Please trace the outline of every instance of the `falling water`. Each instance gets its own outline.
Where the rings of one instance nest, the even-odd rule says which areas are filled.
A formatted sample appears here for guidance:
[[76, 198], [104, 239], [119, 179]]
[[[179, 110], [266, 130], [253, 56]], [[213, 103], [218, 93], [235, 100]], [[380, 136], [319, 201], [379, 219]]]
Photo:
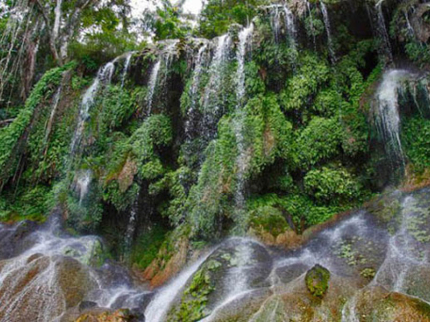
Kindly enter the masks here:
[[328, 45], [329, 52], [332, 63], [335, 63], [337, 59], [336, 58], [335, 49], [334, 51], [333, 42], [330, 21], [328, 11], [324, 2], [320, 1], [321, 6], [321, 10], [323, 15], [324, 22], [327, 35]]
[[188, 268], [184, 270], [167, 285], [159, 290], [154, 298], [149, 305], [145, 311], [145, 315], [146, 321], [157, 322], [161, 322], [163, 321], [176, 298], [191, 277], [196, 273], [200, 266], [212, 253], [210, 250], [206, 255], [202, 257], [193, 264]]
[[211, 140], [216, 135], [216, 125], [217, 121], [220, 116], [219, 103], [221, 98], [219, 93], [222, 92], [222, 82], [224, 75], [224, 68], [229, 56], [232, 40], [230, 36], [227, 34], [219, 37], [213, 58], [209, 68], [209, 80], [204, 94], [203, 109], [204, 116], [203, 119], [201, 132], [207, 140]]
[[[44, 321], [48, 322], [55, 321], [67, 310], [67, 302], [61, 285], [62, 271], [67, 263], [64, 256], [70, 256], [87, 265], [94, 255], [96, 249], [100, 243], [99, 239], [95, 237], [65, 238], [58, 237], [59, 231], [59, 221], [54, 218], [46, 229], [36, 231], [31, 234], [28, 243], [30, 247], [19, 256], [3, 261], [0, 270], [0, 321], [19, 321], [23, 318], [33, 317], [37, 321]], [[91, 283], [85, 287], [91, 287], [92, 280], [87, 275], [88, 281], [82, 279], [82, 283]], [[77, 267], [86, 267], [82, 265]]]
[[190, 107], [187, 112], [187, 118], [185, 124], [185, 132], [187, 140], [191, 140], [191, 133], [190, 133], [197, 102], [199, 98], [198, 91], [200, 86], [200, 82], [203, 68], [205, 63], [206, 63], [205, 56], [208, 47], [206, 43], [200, 47], [195, 60], [195, 65], [194, 69], [192, 82], [190, 88]]
[[385, 73], [382, 82], [379, 86], [376, 95], [376, 110], [375, 112], [377, 129], [384, 142], [388, 153], [398, 161], [399, 159], [403, 165], [404, 163], [404, 156], [400, 136], [400, 120], [398, 96], [399, 96], [399, 90], [401, 90], [402, 82], [410, 77], [410, 73], [404, 70], [390, 70]]
[[379, 269], [373, 281], [376, 285], [381, 285], [393, 291], [409, 295], [418, 297], [430, 303], [430, 294], [416, 291], [412, 291], [408, 284], [408, 278], [417, 274], [417, 272], [422, 272], [429, 265], [428, 250], [428, 243], [430, 239], [425, 223], [426, 213], [421, 211], [416, 207], [417, 201], [413, 196], [408, 196], [402, 201], [401, 222], [400, 227], [394, 235], [389, 239], [387, 255], [384, 262]]
[[124, 67], [121, 78], [121, 86], [123, 89], [127, 74], [130, 66], [132, 55], [133, 57], [134, 52], [130, 52], [126, 54], [125, 59]]
[[237, 80], [237, 97], [236, 116], [233, 122], [238, 151], [238, 156], [236, 162], [238, 170], [237, 171], [237, 184], [235, 196], [235, 202], [239, 212], [242, 210], [245, 201], [244, 192], [243, 193], [245, 181], [244, 175], [248, 166], [249, 159], [246, 153], [245, 146], [244, 130], [245, 112], [242, 108], [245, 95], [245, 62], [246, 50], [252, 37], [254, 27], [252, 23], [250, 26], [242, 30], [239, 34], [239, 43], [237, 53], [237, 57], [238, 65], [236, 78]]
[[376, 31], [379, 38], [382, 43], [382, 47], [380, 48], [381, 54], [387, 58], [389, 63], [393, 62], [393, 58], [391, 45], [389, 35], [387, 30], [384, 16], [382, 8], [382, 5], [385, 0], [379, 0], [375, 6], [376, 14], [377, 25], [377, 29]]
[[161, 65], [161, 60], [158, 60], [153, 67], [150, 76], [148, 86], [147, 104], [148, 108], [148, 113], [146, 114], [150, 115], [151, 114], [153, 99], [157, 84], [159, 74]]
[[94, 105], [96, 96], [98, 92], [101, 83], [105, 85], [110, 84], [114, 72], [115, 66], [114, 61], [108, 63], [103, 67], [99, 71], [95, 79], [92, 84], [85, 93], [82, 100], [80, 107], [78, 122], [71, 145], [71, 151], [73, 155], [81, 143], [82, 137], [86, 122], [90, 116], [89, 113], [90, 108]]
[[237, 72], [237, 81], [238, 85], [237, 94], [238, 107], [242, 106], [242, 101], [245, 95], [245, 59], [247, 47], [251, 38], [252, 38], [252, 34], [254, 29], [254, 26], [251, 22], [250, 26], [242, 30], [239, 34], [239, 42], [237, 54], [238, 67]]
[[[205, 92], [204, 103], [204, 109], [206, 112], [211, 102], [212, 104], [212, 98], [217, 104], [217, 100], [223, 75], [222, 71], [223, 65], [227, 59], [231, 43], [231, 38], [228, 34], [218, 37], [218, 43], [209, 69], [210, 79], [207, 87]], [[217, 106], [214, 108], [218, 108]]]
[[140, 193], [139, 192], [136, 198], [136, 199], [131, 208], [130, 213], [129, 219], [127, 227], [124, 241], [125, 247], [125, 252], [124, 252], [126, 257], [130, 256], [133, 240], [134, 234], [136, 230], [136, 224], [138, 212], [138, 206]]
[[53, 101], [51, 113], [48, 122], [47, 120], [45, 135], [44, 140], [44, 144], [46, 145], [48, 141], [49, 137], [51, 133], [54, 120], [57, 110], [61, 97], [62, 89], [62, 85], [60, 84], [53, 98]]
[[79, 196], [79, 205], [82, 205], [82, 203], [89, 191], [89, 186], [91, 182], [92, 177], [92, 173], [89, 169], [85, 171], [81, 171], [77, 176], [75, 187], [75, 190], [78, 192]]
[[313, 39], [314, 50], [316, 51], [316, 39], [315, 30], [312, 13], [310, 2], [307, 0], [305, 0], [308, 13], [310, 21], [310, 25]]
[[163, 81], [163, 86], [166, 82], [166, 80], [171, 63], [172, 62], [178, 40], [174, 40], [168, 44], [160, 54], [159, 58], [153, 67], [150, 76], [148, 84], [148, 93], [146, 98], [147, 106], [147, 115], [150, 115], [152, 111], [154, 96], [157, 90], [157, 87], [160, 87], [160, 73], [163, 61], [164, 63], [165, 73]]
[[297, 32], [294, 20], [294, 16], [290, 8], [286, 5], [282, 5], [276, 4], [268, 7], [270, 9], [271, 21], [271, 26], [274, 32], [275, 41], [278, 43], [280, 42], [280, 35], [282, 31], [282, 25], [284, 24], [290, 45], [292, 48], [296, 48], [297, 44], [296, 35]]

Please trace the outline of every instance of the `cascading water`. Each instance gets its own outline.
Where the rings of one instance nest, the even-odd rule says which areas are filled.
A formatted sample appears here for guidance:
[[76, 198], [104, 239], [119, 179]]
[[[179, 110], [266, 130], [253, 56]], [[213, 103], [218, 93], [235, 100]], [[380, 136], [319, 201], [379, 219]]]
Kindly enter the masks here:
[[[99, 238], [89, 236], [78, 238], [64, 238], [58, 237], [59, 231], [59, 221], [54, 218], [46, 228], [35, 232], [30, 235], [26, 243], [28, 249], [23, 251], [20, 255], [0, 262], [0, 321], [4, 322], [21, 321], [28, 319], [35, 321], [57, 321], [71, 305], [77, 305], [72, 303], [70, 296], [64, 288], [66, 270], [71, 269], [69, 283], [75, 283], [74, 278], [80, 278], [81, 285], [76, 287], [76, 292], [80, 292], [87, 288], [92, 288], [97, 284], [87, 273], [85, 267], [96, 255], [96, 250], [100, 244]], [[82, 263], [67, 260], [69, 256]], [[6, 229], [0, 226], [0, 230]]]
[[253, 23], [250, 26], [242, 30], [239, 34], [239, 43], [237, 53], [237, 57], [238, 65], [236, 78], [237, 80], [237, 98], [236, 117], [234, 121], [234, 128], [238, 150], [238, 154], [236, 162], [237, 166], [237, 183], [235, 195], [235, 203], [239, 211], [243, 208], [245, 200], [244, 193], [244, 188], [245, 180], [244, 176], [247, 169], [248, 168], [249, 158], [246, 153], [243, 130], [246, 115], [243, 109], [245, 94], [246, 94], [245, 81], [245, 63], [246, 53], [254, 28]]
[[161, 60], [158, 60], [153, 67], [150, 76], [148, 85], [147, 104], [148, 111], [147, 114], [150, 115], [152, 109], [153, 99], [155, 92], [157, 84], [161, 66]]
[[386, 25], [382, 6], [385, 0], [380, 0], [375, 4], [376, 18], [377, 23], [376, 28], [376, 33], [379, 38], [381, 42], [381, 46], [379, 50], [381, 55], [382, 55], [386, 58], [388, 63], [393, 63], [393, 57], [391, 44], [389, 36]]
[[286, 30], [286, 34], [290, 43], [290, 46], [295, 49], [297, 46], [297, 32], [293, 14], [289, 7], [286, 5], [275, 4], [268, 7], [270, 11], [271, 21], [271, 26], [274, 32], [275, 40], [278, 44], [280, 41], [280, 37], [282, 29], [283, 24]]
[[45, 135], [44, 142], [45, 146], [48, 142], [49, 137], [51, 133], [54, 120], [61, 97], [62, 89], [62, 85], [60, 84], [53, 98], [53, 102], [50, 116], [48, 122], [47, 120]]
[[92, 179], [92, 173], [89, 169], [85, 171], [81, 171], [77, 176], [75, 187], [75, 190], [78, 192], [79, 196], [79, 205], [82, 205], [82, 203], [88, 193], [90, 184]]
[[312, 15], [312, 11], [310, 3], [308, 0], [305, 0], [306, 6], [308, 13], [310, 21], [310, 25], [313, 41], [314, 48], [316, 52], [317, 45], [316, 47], [316, 36], [315, 31], [314, 20]]
[[135, 201], [131, 207], [130, 212], [130, 213], [124, 240], [125, 248], [124, 254], [127, 258], [128, 257], [130, 256], [132, 247], [133, 239], [136, 229], [136, 224], [138, 213], [139, 208], [138, 207], [140, 193], [138, 193], [138, 194]]
[[247, 49], [249, 46], [249, 42], [252, 38], [253, 30], [254, 32], [254, 26], [251, 22], [250, 26], [242, 30], [239, 34], [239, 43], [237, 53], [238, 68], [237, 71], [237, 83], [238, 87], [237, 92], [238, 107], [243, 106], [243, 100], [245, 96], [245, 61]]
[[330, 20], [328, 11], [326, 6], [324, 2], [320, 1], [321, 6], [321, 10], [323, 15], [324, 22], [327, 36], [328, 45], [329, 53], [331, 60], [333, 64], [336, 63], [337, 60], [333, 44], [333, 40], [332, 36]]
[[383, 286], [388, 289], [397, 292], [417, 297], [430, 303], [430, 294], [426, 291], [422, 290], [418, 287], [414, 288], [409, 285], [412, 277], [423, 272], [429, 267], [430, 261], [428, 248], [427, 244], [430, 240], [425, 224], [427, 215], [425, 211], [421, 211], [416, 207], [417, 201], [413, 196], [408, 196], [402, 201], [401, 208], [401, 221], [400, 226], [396, 233], [390, 239], [388, 245], [388, 249], [385, 260], [379, 269], [372, 283]]
[[204, 135], [205, 139], [209, 141], [215, 136], [216, 126], [217, 121], [220, 116], [220, 108], [219, 103], [221, 99], [220, 94], [220, 90], [222, 87], [222, 82], [225, 72], [224, 70], [225, 64], [228, 60], [232, 43], [231, 36], [227, 34], [219, 37], [213, 58], [209, 68], [209, 81], [206, 87], [203, 99], [203, 110], [204, 116], [201, 125], [202, 128], [200, 132]]
[[106, 85], [110, 84], [115, 68], [115, 61], [107, 63], [104, 67], [102, 67], [99, 71], [95, 79], [92, 84], [85, 93], [82, 100], [80, 107], [79, 113], [78, 122], [71, 145], [71, 151], [72, 155], [76, 152], [80, 145], [82, 137], [86, 122], [90, 116], [89, 114], [90, 108], [94, 105], [97, 93], [98, 93], [100, 85]]
[[[154, 96], [159, 87], [163, 87], [166, 82], [170, 65], [174, 56], [178, 40], [174, 40], [167, 44], [167, 45], [160, 54], [160, 55], [157, 61], [154, 65], [151, 72], [148, 84], [148, 91], [146, 99], [147, 105], [147, 115], [150, 115], [152, 111], [154, 100]], [[164, 63], [164, 67], [165, 71], [164, 75], [164, 79], [160, 83], [160, 73], [162, 69], [162, 63]]]
[[124, 66], [121, 78], [121, 87], [123, 88], [124, 86], [127, 75], [127, 74], [129, 70], [130, 65], [132, 56], [133, 56], [134, 52], [130, 52], [126, 54], [125, 59]]
[[379, 134], [384, 142], [387, 153], [394, 159], [394, 163], [399, 162], [404, 165], [404, 155], [400, 138], [400, 122], [399, 99], [399, 91], [401, 90], [403, 82], [410, 77], [410, 73], [405, 70], [389, 70], [384, 74], [382, 82], [379, 86], [376, 94], [375, 119]]
[[146, 321], [157, 322], [163, 322], [165, 318], [174, 301], [180, 292], [184, 287], [189, 280], [193, 275], [199, 268], [202, 263], [210, 256], [212, 252], [208, 252], [205, 256], [203, 256], [193, 264], [182, 272], [170, 283], [164, 287], [159, 290], [145, 311], [145, 315]]

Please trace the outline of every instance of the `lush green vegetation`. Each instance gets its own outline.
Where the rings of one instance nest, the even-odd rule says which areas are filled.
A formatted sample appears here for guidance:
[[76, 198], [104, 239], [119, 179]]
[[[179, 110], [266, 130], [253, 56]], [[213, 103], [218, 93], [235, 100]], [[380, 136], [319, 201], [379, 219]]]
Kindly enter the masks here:
[[[251, 228], [269, 232], [275, 237], [291, 229], [300, 234], [309, 227], [328, 221], [335, 214], [358, 206], [367, 198], [382, 188], [377, 183], [382, 175], [378, 171], [386, 162], [382, 150], [373, 144], [379, 141], [374, 127], [370, 102], [385, 65], [373, 33], [345, 23], [344, 15], [350, 14], [349, 9], [336, 1], [325, 1], [331, 12], [333, 44], [337, 57], [336, 61], [330, 58], [321, 10], [312, 0], [310, 12], [294, 8], [298, 36], [294, 40], [283, 27], [276, 36], [269, 8], [258, 8], [267, 1], [208, 1], [194, 30], [179, 7], [166, 0], [161, 3], [154, 14], [147, 12], [143, 34], [153, 34], [155, 40], [180, 39], [173, 51], [168, 51], [169, 42], [144, 43], [131, 30], [132, 21], [127, 15], [128, 2], [121, 1], [84, 9], [80, 15], [64, 61], [57, 60], [48, 48], [41, 48], [36, 68], [42, 77], [33, 87], [29, 96], [15, 97], [7, 107], [0, 107], [0, 121], [5, 121], [0, 130], [0, 220], [43, 219], [54, 208], [61, 210], [69, 226], [79, 232], [105, 232], [113, 248], [124, 249], [122, 237], [129, 221], [131, 207], [138, 207], [137, 227], [151, 228], [148, 234], [136, 234], [130, 258], [141, 269], [147, 268], [161, 247], [164, 261], [176, 251], [170, 232], [187, 231], [180, 236], [191, 240], [190, 245], [232, 234], [245, 234]], [[419, 91], [420, 109], [411, 104], [412, 89], [406, 90], [402, 120], [402, 138], [408, 162], [422, 173], [430, 167], [429, 112], [423, 109], [428, 95], [427, 80], [423, 76]], [[425, 68], [428, 64], [427, 45], [406, 33], [404, 22], [394, 23], [408, 8], [401, 5], [390, 13], [392, 36], [402, 34], [399, 45], [412, 61]], [[82, 97], [100, 66], [118, 56], [111, 80], [99, 79], [99, 86], [83, 123], [82, 135], [77, 152], [70, 149], [82, 109]], [[246, 95], [238, 103], [238, 27], [236, 23], [245, 25], [254, 18], [254, 31], [250, 38], [244, 65]], [[209, 44], [203, 56], [200, 74], [197, 74], [195, 56], [206, 42], [188, 38], [191, 34], [212, 38], [228, 31], [231, 39], [228, 50], [216, 66], [210, 63], [217, 43]], [[190, 287], [188, 293], [201, 305], [210, 287], [203, 272], [194, 283], [205, 284], [203, 290]], [[124, 52], [141, 48], [133, 55], [127, 70]], [[188, 301], [181, 308], [185, 317], [202, 313], [188, 311]], [[0, 14], [0, 31], [6, 28], [8, 16]], [[73, 12], [72, 3], [64, 3], [63, 14]], [[155, 84], [151, 84], [157, 61], [159, 68]], [[8, 89], [13, 90], [15, 80], [10, 80]], [[1, 46], [0, 59], [7, 57]]]

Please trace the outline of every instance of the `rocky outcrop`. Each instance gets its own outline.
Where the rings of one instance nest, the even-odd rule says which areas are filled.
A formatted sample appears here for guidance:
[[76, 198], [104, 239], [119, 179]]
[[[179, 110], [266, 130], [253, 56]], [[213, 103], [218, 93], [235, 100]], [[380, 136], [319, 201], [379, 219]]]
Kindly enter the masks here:
[[[137, 321], [135, 316], [127, 310], [123, 310], [121, 309], [116, 311], [105, 311], [101, 310], [87, 313], [81, 315], [75, 322], [130, 322]], [[138, 320], [141, 321], [143, 320]]]
[[313, 268], [309, 270], [306, 274], [305, 280], [307, 288], [311, 294], [315, 297], [319, 298], [323, 298], [326, 293], [327, 292], [330, 278], [330, 272], [325, 268], [317, 264]]

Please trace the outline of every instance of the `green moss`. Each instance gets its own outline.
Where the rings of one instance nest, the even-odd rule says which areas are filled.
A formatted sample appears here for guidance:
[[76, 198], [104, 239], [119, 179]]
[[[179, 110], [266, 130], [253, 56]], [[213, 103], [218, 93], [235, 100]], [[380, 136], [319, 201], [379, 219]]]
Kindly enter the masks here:
[[1, 174], [0, 178], [3, 185], [17, 165], [14, 161], [20, 152], [15, 150], [22, 136], [27, 129], [32, 119], [34, 112], [39, 105], [54, 94], [56, 88], [61, 82], [63, 72], [73, 68], [77, 65], [73, 62], [59, 68], [55, 68], [45, 73], [39, 82], [35, 86], [26, 102], [24, 107], [20, 112], [14, 122], [7, 127], [0, 130], [0, 140], [2, 144], [0, 148], [0, 162]]
[[167, 230], [160, 225], [155, 225], [148, 231], [138, 237], [136, 242], [133, 247], [131, 257], [131, 262], [137, 266], [141, 271], [148, 267], [155, 258], [156, 258], [159, 251], [166, 238]]
[[250, 226], [256, 230], [256, 231], [267, 232], [276, 238], [280, 234], [281, 234], [290, 229], [289, 225], [279, 209], [269, 206], [264, 206], [250, 212], [249, 216], [250, 218]]
[[330, 278], [330, 272], [325, 268], [319, 265], [315, 265], [314, 267], [307, 272], [305, 279], [306, 285], [310, 293], [315, 297], [319, 298], [323, 298], [328, 289], [328, 285]]

